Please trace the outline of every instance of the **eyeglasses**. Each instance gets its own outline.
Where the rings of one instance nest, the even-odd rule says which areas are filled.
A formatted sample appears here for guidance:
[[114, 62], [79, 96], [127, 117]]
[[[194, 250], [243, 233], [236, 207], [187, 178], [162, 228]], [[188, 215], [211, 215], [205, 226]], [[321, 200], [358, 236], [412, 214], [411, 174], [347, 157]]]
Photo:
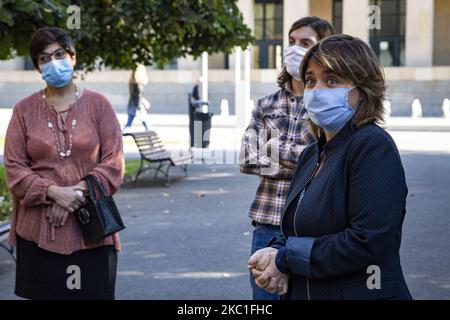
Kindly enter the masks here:
[[60, 48], [48, 54], [40, 54], [38, 57], [38, 63], [41, 64], [45, 64], [51, 61], [53, 56], [56, 60], [61, 60], [66, 58], [68, 52], [67, 50], [63, 48]]

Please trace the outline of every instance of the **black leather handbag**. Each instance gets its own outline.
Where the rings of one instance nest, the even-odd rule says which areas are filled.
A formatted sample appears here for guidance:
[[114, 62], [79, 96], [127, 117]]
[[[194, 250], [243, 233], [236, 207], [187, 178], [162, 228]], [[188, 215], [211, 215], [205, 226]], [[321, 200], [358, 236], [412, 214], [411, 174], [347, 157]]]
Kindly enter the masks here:
[[[87, 202], [76, 211], [77, 218], [85, 243], [89, 244], [95, 241], [109, 236], [125, 228], [119, 212], [112, 196], [107, 196], [102, 185], [95, 176], [89, 175], [83, 179], [87, 182], [88, 190]], [[97, 199], [95, 188], [99, 191], [101, 197]]]

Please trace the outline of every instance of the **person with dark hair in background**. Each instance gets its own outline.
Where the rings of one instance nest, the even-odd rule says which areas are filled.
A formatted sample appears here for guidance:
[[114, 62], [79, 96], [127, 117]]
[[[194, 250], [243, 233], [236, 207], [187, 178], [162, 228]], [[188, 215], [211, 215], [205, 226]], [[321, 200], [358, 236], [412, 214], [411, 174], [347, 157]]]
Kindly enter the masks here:
[[[36, 31], [31, 39], [30, 53], [34, 66], [46, 83], [46, 87], [20, 101], [15, 105], [6, 135], [4, 158], [8, 186], [13, 196], [12, 226], [9, 238], [11, 245], [16, 246], [17, 258], [15, 292], [20, 297], [31, 299], [114, 299], [117, 263], [117, 252], [121, 248], [118, 233], [86, 245], [84, 241], [74, 212], [85, 202], [84, 193], [87, 188], [84, 178], [88, 175], [96, 176], [108, 195], [115, 193], [121, 184], [124, 172], [124, 163], [120, 125], [110, 103], [103, 95], [77, 86], [72, 79], [76, 62], [75, 44], [66, 32], [56, 27], [45, 27]], [[79, 278], [70, 283], [69, 278], [74, 271]]]
[[210, 105], [210, 102], [201, 99], [201, 87], [203, 83], [203, 77], [199, 77], [197, 81], [192, 90], [191, 96], [192, 98], [193, 103], [197, 110], [198, 111], [202, 112], [207, 113]]
[[[248, 213], [254, 227], [251, 254], [266, 246], [272, 238], [279, 235], [281, 213], [291, 181], [297, 165], [297, 161], [304, 148], [315, 140], [308, 126], [304, 120], [305, 110], [303, 100], [304, 83], [300, 80], [300, 64], [307, 50], [320, 40], [335, 33], [333, 28], [327, 21], [317, 17], [305, 17], [294, 22], [289, 31], [289, 46], [284, 51], [284, 67], [278, 78], [279, 90], [258, 100], [257, 104], [252, 113], [251, 121], [244, 134], [240, 157], [240, 169], [242, 173], [258, 175], [261, 179], [254, 200]], [[252, 275], [250, 277], [254, 300], [266, 300], [279, 299], [278, 295], [269, 293], [257, 286]], [[271, 154], [266, 150], [274, 148], [278, 150]], [[268, 133], [266, 140], [263, 133]]]
[[200, 100], [199, 86], [202, 82], [202, 78], [200, 77], [199, 77], [192, 90], [192, 97], [194, 101], [196, 101]]

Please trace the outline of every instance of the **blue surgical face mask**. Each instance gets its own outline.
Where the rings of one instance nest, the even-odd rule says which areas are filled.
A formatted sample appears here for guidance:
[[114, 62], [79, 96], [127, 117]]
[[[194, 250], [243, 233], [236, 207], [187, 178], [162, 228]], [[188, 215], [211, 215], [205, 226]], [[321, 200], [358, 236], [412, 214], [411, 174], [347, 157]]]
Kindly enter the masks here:
[[350, 88], [339, 88], [327, 89], [305, 90], [304, 93], [304, 104], [311, 121], [328, 132], [338, 132], [347, 122], [353, 115], [356, 110], [350, 106], [348, 102], [348, 93], [357, 86]]
[[59, 88], [66, 86], [72, 79], [74, 70], [73, 67], [68, 59], [63, 59], [59, 60], [53, 60], [45, 64], [40, 65], [40, 69], [42, 74], [42, 79], [52, 86]]

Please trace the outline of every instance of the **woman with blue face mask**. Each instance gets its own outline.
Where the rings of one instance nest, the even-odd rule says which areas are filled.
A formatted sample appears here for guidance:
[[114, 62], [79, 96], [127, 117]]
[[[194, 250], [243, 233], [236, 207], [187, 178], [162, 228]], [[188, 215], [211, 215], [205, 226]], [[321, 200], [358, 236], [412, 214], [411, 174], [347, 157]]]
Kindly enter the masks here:
[[302, 153], [288, 193], [281, 220], [281, 231], [279, 236], [271, 241], [267, 248], [258, 251], [249, 259], [249, 265], [258, 285], [268, 291], [281, 293], [287, 299], [412, 299], [403, 275], [399, 254], [403, 222], [405, 215], [407, 188], [404, 171], [399, 153], [393, 140], [387, 132], [378, 125], [383, 119], [383, 102], [385, 98], [385, 85], [383, 71], [373, 51], [362, 40], [346, 35], [335, 35], [320, 41], [306, 53], [300, 71], [301, 78], [305, 85], [304, 102], [312, 129], [318, 141], [307, 147]]
[[45, 82], [45, 87], [20, 101], [14, 107], [6, 136], [4, 157], [8, 186], [13, 196], [12, 226], [9, 239], [11, 245], [16, 246], [17, 261], [15, 293], [21, 297], [31, 299], [114, 299], [117, 261], [117, 252], [120, 248], [120, 242], [117, 234], [88, 244], [84, 242], [77, 222], [76, 211], [85, 202], [86, 182], [82, 179], [91, 174], [98, 179], [108, 194], [114, 194], [121, 183], [123, 175], [123, 152], [120, 126], [110, 103], [104, 96], [96, 92], [78, 87], [73, 80], [76, 57], [74, 44], [67, 33], [57, 27], [46, 27], [36, 31], [31, 39], [30, 54], [35, 67]]

